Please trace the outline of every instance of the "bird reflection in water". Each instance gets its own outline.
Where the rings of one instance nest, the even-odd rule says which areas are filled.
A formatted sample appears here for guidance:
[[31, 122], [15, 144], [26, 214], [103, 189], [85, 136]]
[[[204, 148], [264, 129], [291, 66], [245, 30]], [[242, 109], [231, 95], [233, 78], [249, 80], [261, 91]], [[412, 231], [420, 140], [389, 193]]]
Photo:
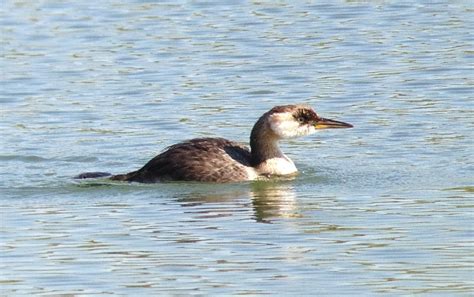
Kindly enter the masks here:
[[[263, 181], [253, 182], [249, 184], [250, 188], [240, 186], [232, 189], [222, 187], [214, 188], [214, 190], [203, 188], [198, 192], [192, 192], [180, 195], [177, 201], [184, 207], [189, 207], [191, 213], [197, 214], [196, 219], [224, 217], [232, 216], [236, 215], [240, 216], [249, 211], [253, 212], [248, 215], [252, 217], [258, 222], [270, 223], [272, 219], [288, 217], [300, 217], [295, 193], [292, 185], [289, 181], [273, 180], [271, 181]], [[192, 209], [198, 207], [200, 209]]]
[[298, 212], [298, 207], [295, 193], [292, 184], [273, 181], [268, 181], [264, 182], [256, 182], [252, 184], [252, 189], [251, 194], [255, 217], [258, 222], [270, 223], [272, 219], [278, 218], [299, 217], [302, 215]]

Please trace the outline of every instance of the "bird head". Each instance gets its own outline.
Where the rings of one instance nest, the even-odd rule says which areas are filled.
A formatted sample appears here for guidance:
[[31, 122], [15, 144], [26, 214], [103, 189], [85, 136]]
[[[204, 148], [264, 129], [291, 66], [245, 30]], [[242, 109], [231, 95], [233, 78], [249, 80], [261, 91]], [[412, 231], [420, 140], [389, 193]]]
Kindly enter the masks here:
[[321, 117], [309, 106], [305, 105], [286, 105], [284, 106], [276, 106], [266, 113], [268, 123], [271, 130], [278, 138], [282, 139], [308, 135], [315, 133], [318, 129], [345, 128], [349, 128], [353, 127], [352, 125], [344, 122], [329, 119]]

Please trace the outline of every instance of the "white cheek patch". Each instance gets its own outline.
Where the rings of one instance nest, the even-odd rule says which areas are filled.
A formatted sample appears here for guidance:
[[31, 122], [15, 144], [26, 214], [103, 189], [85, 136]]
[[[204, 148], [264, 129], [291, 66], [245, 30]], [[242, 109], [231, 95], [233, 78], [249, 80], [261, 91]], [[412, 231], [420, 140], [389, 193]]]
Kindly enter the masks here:
[[313, 126], [309, 124], [301, 125], [295, 120], [291, 114], [275, 114], [270, 117], [270, 126], [273, 131], [277, 135], [281, 138], [291, 138], [295, 137], [308, 135], [316, 132], [316, 130]]
[[316, 130], [314, 126], [309, 124], [305, 124], [305, 125], [299, 127], [298, 130], [298, 135], [296, 136], [303, 136], [312, 134], [316, 132]]
[[299, 127], [299, 124], [295, 121], [292, 118], [291, 114], [275, 114], [270, 117], [270, 126], [274, 133], [278, 135], [279, 137], [284, 138], [289, 138], [297, 136], [297, 131]]
[[280, 123], [272, 123], [272, 129], [276, 134], [282, 138], [291, 138], [297, 136], [298, 136], [299, 125], [296, 124], [296, 125], [290, 122], [284, 122]]

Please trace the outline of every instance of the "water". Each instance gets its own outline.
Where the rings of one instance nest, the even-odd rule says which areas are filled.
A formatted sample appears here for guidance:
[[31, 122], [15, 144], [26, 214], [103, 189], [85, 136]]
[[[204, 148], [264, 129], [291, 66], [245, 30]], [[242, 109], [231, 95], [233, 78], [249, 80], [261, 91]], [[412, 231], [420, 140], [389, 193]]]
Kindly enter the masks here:
[[[327, 295], [414, 295], [465, 296], [473, 294], [473, 108], [473, 4], [461, 1], [418, 3], [355, 2], [301, 3], [242, 2], [64, 1], [6, 1], [1, 7], [1, 131], [0, 172], [1, 236], [0, 281], [2, 295]], [[310, 103], [323, 116], [353, 123], [354, 129], [325, 131], [310, 137], [285, 142], [282, 147], [302, 172], [295, 180], [220, 185], [189, 183], [149, 185], [72, 181], [71, 176], [86, 171], [128, 172], [141, 166], [164, 147], [184, 139], [203, 136], [222, 136], [246, 143], [253, 121], [275, 104]]]

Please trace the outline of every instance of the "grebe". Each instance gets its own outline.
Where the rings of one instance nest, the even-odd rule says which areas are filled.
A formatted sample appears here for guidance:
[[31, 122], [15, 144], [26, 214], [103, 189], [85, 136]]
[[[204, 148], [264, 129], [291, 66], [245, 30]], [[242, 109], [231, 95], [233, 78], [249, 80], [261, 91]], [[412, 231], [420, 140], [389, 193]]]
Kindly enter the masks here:
[[[280, 149], [278, 144], [281, 139], [303, 136], [315, 133], [317, 129], [334, 128], [348, 128], [353, 127], [351, 124], [319, 117], [309, 105], [286, 105], [284, 106], [276, 106], [261, 116], [253, 127], [250, 137], [250, 149], [235, 142], [220, 138], [200, 138], [188, 140], [171, 146], [144, 165], [141, 169], [125, 174], [111, 175], [109, 180], [148, 183], [154, 183], [164, 181], [188, 181], [215, 182], [219, 183], [245, 181], [274, 176], [285, 176], [297, 174], [297, 169], [294, 163]], [[93, 172], [80, 174], [76, 178], [92, 178], [109, 176], [109, 173]]]

